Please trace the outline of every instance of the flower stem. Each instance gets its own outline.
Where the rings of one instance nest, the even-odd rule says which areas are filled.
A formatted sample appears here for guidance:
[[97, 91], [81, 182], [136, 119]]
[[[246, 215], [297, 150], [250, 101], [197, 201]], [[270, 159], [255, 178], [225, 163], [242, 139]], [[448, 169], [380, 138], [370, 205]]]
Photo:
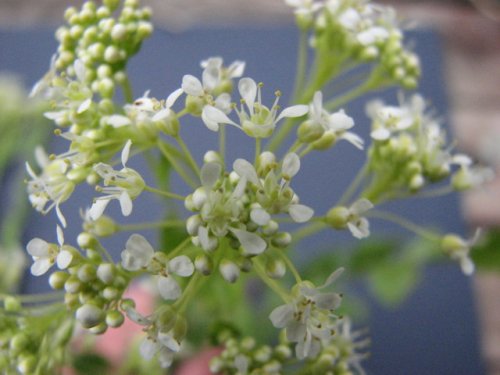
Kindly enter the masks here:
[[131, 85], [129, 80], [127, 76], [124, 81], [122, 83], [122, 87], [123, 93], [126, 103], [132, 103], [133, 101], [133, 93]]
[[172, 149], [173, 147], [162, 141], [159, 138], [157, 144], [160, 150], [165, 157], [176, 171], [187, 184], [194, 189], [198, 186], [194, 181], [176, 161], [172, 153]]
[[180, 136], [175, 137], [175, 138], [178, 143], [179, 144], [187, 159], [187, 161], [190, 166], [197, 175], [200, 176], [200, 169], [198, 165], [192, 155], [187, 146]]
[[371, 210], [366, 212], [365, 217], [377, 218], [391, 222], [397, 224], [406, 229], [417, 234], [418, 235], [429, 240], [438, 242], [441, 240], [440, 236], [431, 231], [416, 224], [398, 215], [389, 212], [377, 210]]
[[158, 228], [181, 227], [185, 226], [185, 222], [181, 220], [167, 220], [163, 221], [146, 223], [130, 224], [118, 225], [118, 229], [121, 231], [137, 231], [147, 229]]
[[172, 250], [169, 252], [168, 253], [169, 257], [173, 258], [174, 257], [188, 245], [191, 241], [191, 237], [188, 237], [184, 240]]
[[292, 243], [297, 243], [303, 239], [317, 233], [318, 232], [322, 230], [327, 228], [327, 225], [322, 221], [314, 221], [316, 222], [311, 222], [307, 225], [299, 229], [292, 234]]
[[288, 292], [284, 290], [282, 286], [278, 284], [275, 280], [271, 279], [266, 273], [264, 267], [260, 263], [258, 259], [255, 259], [253, 263], [254, 264], [254, 268], [256, 272], [260, 279], [276, 293], [286, 304], [290, 298]]
[[146, 185], [144, 188], [147, 191], [160, 195], [170, 198], [182, 201], [186, 200], [184, 199], [186, 198], [181, 195], [169, 192], [154, 188]]
[[302, 279], [298, 271], [293, 263], [287, 255], [282, 251], [278, 250], [277, 252], [289, 269], [294, 277], [296, 281], [296, 283], [298, 283], [302, 282]]
[[336, 205], [338, 206], [345, 205], [356, 191], [363, 180], [365, 178], [368, 171], [368, 164], [366, 161], [365, 163], [361, 169], [359, 170], [357, 174], [343, 194]]

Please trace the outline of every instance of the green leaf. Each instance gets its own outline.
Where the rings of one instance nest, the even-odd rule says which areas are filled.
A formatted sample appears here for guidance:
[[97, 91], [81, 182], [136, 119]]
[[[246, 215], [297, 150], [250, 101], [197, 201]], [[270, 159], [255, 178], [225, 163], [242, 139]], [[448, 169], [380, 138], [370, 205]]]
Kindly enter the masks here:
[[73, 367], [79, 375], [103, 375], [107, 374], [110, 369], [110, 366], [107, 360], [103, 357], [97, 354], [93, 353], [85, 353], [81, 354], [74, 358], [73, 363]]
[[500, 229], [491, 229], [485, 236], [483, 240], [480, 244], [474, 247], [471, 252], [471, 256], [478, 270], [482, 270], [495, 271], [500, 272]]

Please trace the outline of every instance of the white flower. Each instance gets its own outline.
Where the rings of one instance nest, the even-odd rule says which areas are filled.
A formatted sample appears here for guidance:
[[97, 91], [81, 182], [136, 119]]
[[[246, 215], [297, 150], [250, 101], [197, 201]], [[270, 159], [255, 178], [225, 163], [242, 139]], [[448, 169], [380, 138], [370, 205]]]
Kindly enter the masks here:
[[351, 232], [354, 237], [361, 239], [370, 236], [369, 225], [368, 220], [364, 217], [362, 215], [374, 207], [372, 203], [367, 199], [363, 198], [353, 203], [348, 209], [349, 215], [347, 226]]
[[48, 213], [53, 208], [55, 208], [57, 216], [63, 227], [66, 227], [66, 221], [60, 209], [60, 204], [68, 199], [74, 190], [75, 186], [74, 182], [70, 181], [66, 176], [68, 169], [68, 165], [64, 160], [60, 159], [50, 160], [41, 147], [37, 147], [35, 151], [35, 157], [38, 165], [41, 167], [42, 171], [40, 175], [36, 174], [28, 163], [26, 163], [26, 168], [31, 180], [28, 181], [27, 186], [30, 201], [35, 209], [44, 214]]
[[95, 172], [104, 179], [104, 185], [107, 187], [98, 187], [98, 190], [108, 195], [96, 198], [89, 211], [89, 215], [93, 220], [97, 220], [103, 213], [105, 209], [111, 200], [115, 199], [119, 201], [123, 216], [128, 216], [132, 211], [133, 205], [132, 200], [136, 198], [142, 191], [145, 185], [144, 181], [137, 171], [126, 167], [126, 163], [128, 159], [131, 145], [130, 139], [126, 144], [121, 155], [121, 160], [123, 167], [120, 171], [116, 171], [110, 166], [104, 163], [100, 163], [94, 166]]
[[194, 271], [194, 266], [191, 260], [186, 255], [182, 255], [174, 258], [169, 261], [166, 268], [166, 272], [158, 277], [158, 289], [162, 297], [167, 300], [176, 300], [181, 296], [182, 292], [181, 288], [178, 283], [172, 275], [174, 274], [183, 277], [188, 277], [192, 275]]
[[258, 85], [250, 78], [246, 77], [241, 79], [238, 84], [238, 88], [240, 95], [243, 100], [240, 110], [236, 110], [239, 117], [239, 124], [230, 119], [223, 111], [216, 107], [208, 105], [203, 108], [202, 115], [202, 119], [208, 128], [214, 131], [218, 131], [220, 125], [231, 125], [241, 129], [248, 135], [255, 138], [265, 138], [271, 136], [277, 123], [284, 118], [290, 118], [304, 116], [308, 111], [308, 107], [304, 105], [297, 105], [285, 108], [278, 116], [278, 103], [280, 95], [277, 96], [273, 106], [269, 109], [261, 103], [260, 85]]
[[315, 13], [323, 7], [323, 3], [316, 2], [313, 0], [285, 0], [285, 3], [289, 6], [296, 9], [294, 11], [295, 15], [301, 17], [308, 18], [312, 17], [314, 13]]
[[123, 268], [130, 271], [136, 271], [145, 268], [147, 268], [150, 262], [154, 255], [154, 249], [146, 239], [142, 236], [138, 234], [132, 234], [127, 241], [124, 249], [121, 254], [122, 264]]
[[59, 246], [45, 241], [39, 238], [32, 239], [27, 245], [27, 252], [31, 255], [34, 262], [31, 267], [31, 275], [38, 276], [45, 274], [53, 264], [57, 262], [58, 269], [66, 269], [70, 264], [73, 258], [73, 254], [68, 247], [64, 245], [64, 239], [62, 229], [57, 225], [57, 235]]
[[463, 190], [475, 187], [480, 186], [494, 179], [495, 175], [494, 171], [490, 168], [476, 165], [474, 165], [472, 160], [469, 156], [462, 154], [457, 154], [450, 158], [450, 164], [458, 165], [460, 168], [453, 177], [452, 183], [455, 188], [459, 190]]
[[320, 291], [333, 283], [340, 275], [344, 269], [338, 269], [330, 275], [325, 283], [319, 287], [315, 287], [311, 282], [303, 282], [295, 286], [292, 301], [276, 308], [272, 311], [269, 317], [273, 325], [277, 328], [285, 328], [288, 341], [297, 343], [295, 350], [298, 359], [313, 358], [317, 356], [321, 349], [321, 340], [328, 340], [334, 335], [335, 329], [336, 317], [332, 312], [340, 306], [341, 300], [340, 294], [334, 293], [324, 293]]
[[459, 236], [453, 234], [449, 234], [443, 237], [441, 244], [444, 252], [452, 259], [458, 261], [464, 274], [469, 275], [473, 274], [475, 269], [474, 263], [470, 257], [470, 252], [472, 247], [477, 243], [479, 239], [481, 234], [481, 230], [477, 229], [474, 234], [473, 237], [468, 240], [463, 239]]
[[322, 102], [323, 98], [321, 91], [317, 91], [314, 96], [309, 111], [309, 117], [313, 122], [321, 125], [325, 132], [329, 132], [335, 135], [336, 139], [343, 139], [349, 142], [359, 149], [363, 149], [364, 142], [361, 137], [352, 132], [348, 131], [350, 129], [354, 126], [354, 120], [349, 116], [342, 109], [336, 112], [331, 114], [324, 110]]

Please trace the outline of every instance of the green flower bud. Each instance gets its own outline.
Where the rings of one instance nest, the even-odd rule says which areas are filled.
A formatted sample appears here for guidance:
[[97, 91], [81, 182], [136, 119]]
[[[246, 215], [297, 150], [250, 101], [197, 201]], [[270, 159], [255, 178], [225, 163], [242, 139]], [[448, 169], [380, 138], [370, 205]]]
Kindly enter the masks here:
[[280, 360], [283, 361], [292, 357], [292, 351], [289, 346], [284, 344], [281, 344], [276, 347], [275, 346], [274, 352], [275, 356]]
[[325, 131], [323, 127], [319, 124], [311, 120], [307, 120], [300, 124], [297, 130], [297, 135], [299, 140], [304, 143], [310, 143], [316, 141], [321, 138]]
[[124, 316], [120, 311], [116, 310], [111, 310], [106, 313], [106, 316], [105, 321], [107, 325], [113, 328], [117, 328], [121, 326], [124, 322]]
[[75, 294], [79, 292], [80, 292], [83, 287], [83, 286], [80, 280], [75, 276], [70, 276], [66, 281], [64, 284], [64, 288], [68, 293]]
[[281, 248], [283, 248], [288, 247], [292, 240], [292, 235], [288, 232], [279, 232], [274, 235], [271, 240], [272, 245]]
[[186, 97], [185, 104], [187, 112], [188, 112], [194, 116], [195, 116], [199, 117], [206, 102], [202, 99], [204, 98], [196, 97], [195, 97], [191, 95], [187, 95]]
[[245, 351], [250, 351], [254, 349], [256, 345], [256, 341], [255, 338], [251, 337], [246, 337], [241, 340], [241, 349]]
[[17, 333], [17, 334], [13, 336], [9, 343], [9, 348], [11, 352], [12, 356], [18, 354], [22, 351], [28, 346], [29, 342], [29, 340], [26, 334], [22, 333]]
[[197, 271], [201, 273], [202, 275], [207, 276], [211, 274], [213, 270], [213, 263], [211, 259], [211, 258], [204, 254], [200, 254], [202, 255], [199, 255], [195, 258], [194, 265]]
[[239, 277], [240, 273], [240, 269], [235, 263], [230, 260], [226, 259], [224, 259], [220, 262], [219, 267], [219, 271], [224, 279], [228, 282], [231, 283], [235, 283]]
[[111, 12], [110, 12], [109, 8], [105, 7], [106, 6], [102, 6], [98, 8], [96, 12], [96, 15], [98, 19], [102, 19], [110, 16]]
[[265, 345], [261, 347], [254, 353], [254, 358], [258, 361], [262, 363], [268, 362], [271, 358], [272, 354], [272, 350], [270, 346]]
[[452, 187], [458, 191], [462, 191], [467, 190], [473, 187], [469, 174], [462, 168], [461, 168], [452, 176], [451, 183]]
[[320, 138], [312, 143], [313, 148], [317, 150], [325, 150], [331, 147], [335, 142], [337, 137], [333, 131], [326, 131]]
[[60, 290], [64, 288], [65, 283], [69, 277], [68, 273], [60, 271], [56, 271], [51, 274], [49, 278], [49, 285], [55, 290]]
[[83, 249], [94, 248], [97, 244], [97, 242], [95, 238], [92, 234], [85, 232], [81, 232], [77, 237], [77, 245]]
[[119, 298], [120, 293], [118, 289], [114, 287], [108, 286], [102, 291], [102, 295], [105, 299], [110, 301], [115, 300], [118, 296]]
[[80, 306], [79, 296], [76, 294], [74, 294], [66, 293], [64, 297], [64, 302], [66, 306], [69, 310], [73, 310]]
[[464, 241], [460, 236], [453, 234], [447, 234], [442, 238], [441, 243], [441, 247], [444, 252], [444, 253], [449, 255], [457, 251], [461, 251], [464, 247]]
[[103, 323], [105, 316], [104, 312], [98, 307], [94, 305], [90, 304], [85, 304], [76, 310], [76, 319], [81, 323], [84, 328], [90, 328], [95, 327]]
[[157, 122], [157, 126], [159, 130], [172, 137], [176, 137], [179, 133], [180, 127], [180, 123], [175, 114], [173, 114], [162, 120]]
[[123, 60], [124, 56], [124, 53], [116, 47], [114, 46], [108, 46], [105, 51], [104, 54], [104, 60], [109, 63], [113, 64]]
[[275, 234], [279, 229], [279, 225], [276, 221], [272, 220], [270, 220], [266, 225], [262, 227], [262, 233], [267, 236], [271, 236]]
[[96, 271], [94, 266], [90, 264], [83, 264], [79, 269], [77, 274], [79, 279], [84, 283], [87, 283], [95, 279], [96, 275]]
[[116, 41], [120, 41], [124, 40], [127, 36], [127, 29], [123, 24], [119, 23], [113, 26], [111, 32], [111, 38]]
[[109, 8], [110, 11], [114, 11], [118, 6], [120, 4], [120, 0], [103, 0], [103, 4], [108, 8]]
[[98, 84], [98, 91], [102, 97], [106, 98], [110, 98], [113, 96], [114, 92], [115, 86], [113, 82], [110, 78], [105, 78], [101, 80], [100, 80]]
[[105, 322], [101, 322], [101, 323], [93, 327], [89, 328], [89, 331], [94, 334], [99, 335], [103, 334], [107, 331], [108, 327], [106, 323]]
[[96, 274], [98, 279], [102, 281], [102, 282], [106, 284], [110, 284], [114, 281], [116, 273], [116, 269], [114, 264], [110, 263], [103, 263], [98, 266]]
[[280, 278], [284, 276], [286, 272], [286, 266], [285, 264], [282, 260], [278, 259], [274, 259], [272, 258], [267, 261], [266, 266], [266, 272], [269, 277], [277, 279]]
[[329, 210], [326, 216], [326, 222], [334, 228], [337, 229], [345, 229], [349, 220], [350, 213], [349, 209], [343, 206], [338, 206], [340, 207], [335, 207]]

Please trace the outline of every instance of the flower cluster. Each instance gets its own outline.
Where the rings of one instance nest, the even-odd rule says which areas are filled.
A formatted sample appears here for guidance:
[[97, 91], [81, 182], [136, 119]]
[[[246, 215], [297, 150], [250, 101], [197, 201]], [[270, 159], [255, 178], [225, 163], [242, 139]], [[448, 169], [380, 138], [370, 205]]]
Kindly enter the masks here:
[[[245, 63], [238, 60], [227, 66], [218, 55], [201, 61], [201, 78], [187, 73], [165, 99], [157, 99], [148, 92], [134, 98], [126, 73], [127, 62], [152, 30], [149, 9], [140, 8], [137, 0], [104, 0], [101, 7], [87, 0], [79, 11], [71, 7], [66, 14], [68, 25], [56, 31], [60, 45], [47, 75], [34, 87], [33, 94], [45, 98], [52, 108], [44, 116], [57, 124], [56, 134], [69, 143], [66, 152], [49, 156], [41, 149], [36, 150], [37, 169], [27, 163], [29, 200], [42, 214], [54, 209], [62, 226], [57, 226], [57, 244], [35, 237], [26, 246], [32, 259], [31, 272], [36, 277], [52, 271], [48, 283], [57, 292], [40, 297], [43, 302], [63, 297], [63, 303], [48, 305], [65, 324], [45, 335], [39, 327], [48, 327], [7, 298], [0, 314], [0, 370], [10, 373], [51, 373], [65, 359], [60, 354], [75, 325], [97, 335], [122, 326], [126, 317], [140, 325], [145, 334], [139, 350], [146, 361], [156, 357], [164, 368], [183, 357], [177, 353], [210, 334], [199, 324], [199, 332], [187, 332], [194, 320], [237, 320], [232, 310], [239, 308], [245, 324], [252, 320], [247, 305], [246, 281], [257, 278], [284, 303], [271, 311], [269, 324], [283, 332], [278, 346], [257, 345], [254, 337], [237, 340], [235, 335], [223, 336], [215, 345], [224, 345], [223, 353], [211, 362], [210, 370], [230, 374], [280, 374], [292, 369], [304, 373], [337, 374], [363, 373], [360, 365], [367, 342], [351, 331], [349, 318], [336, 315], [343, 295], [327, 290], [343, 270], [335, 271], [318, 287], [302, 278], [289, 252], [293, 245], [324, 228], [347, 229], [359, 240], [370, 236], [369, 218], [393, 221], [441, 245], [444, 254], [459, 262], [465, 274], [473, 273], [470, 249], [474, 242], [452, 234], [442, 237], [379, 209], [386, 201], [418, 193], [439, 194], [471, 187], [487, 180], [491, 172], [476, 166], [467, 155], [451, 153], [439, 121], [427, 111], [423, 98], [416, 94], [394, 106], [379, 102], [371, 103], [367, 112], [372, 121], [371, 142], [364, 167], [336, 203], [325, 201], [316, 211], [303, 203], [294, 189], [297, 175], [310, 153], [329, 150], [342, 139], [363, 152], [366, 143], [352, 129], [356, 121], [342, 108], [352, 99], [393, 84], [414, 89], [420, 72], [418, 58], [403, 45], [403, 36], [392, 9], [363, 0], [285, 0], [295, 11], [302, 33], [295, 93], [286, 107], [281, 108], [282, 92], [276, 91], [273, 103], [263, 101], [263, 83], [244, 75]], [[81, 210], [83, 229], [77, 237], [78, 248], [65, 243], [63, 231], [68, 221], [59, 207], [85, 182], [98, 192]], [[119, 204], [124, 219], [134, 216], [134, 201], [144, 192], [155, 194], [159, 202], [154, 208], [163, 219], [155, 222], [119, 223], [107, 215], [110, 202]], [[132, 280], [148, 277], [160, 297], [154, 312], [144, 317], [136, 310], [134, 300], [123, 297]], [[201, 163], [182, 137], [185, 117], [199, 122], [199, 131], [218, 136], [219, 148], [206, 152]], [[239, 154], [232, 160], [226, 156], [232, 129], [242, 132], [254, 147], [253, 161]], [[121, 249], [113, 249], [106, 237], [132, 232]], [[147, 159], [151, 173], [129, 167], [130, 156]], [[154, 244], [141, 230], [160, 229], [159, 242]], [[424, 188], [450, 177], [450, 186], [429, 191]], [[170, 175], [176, 173], [185, 186], [170, 185]], [[309, 46], [315, 54], [315, 65], [308, 71]], [[121, 86], [125, 103], [117, 102], [117, 86]], [[349, 75], [361, 66], [363, 79]], [[292, 290], [285, 283], [294, 278]]]

